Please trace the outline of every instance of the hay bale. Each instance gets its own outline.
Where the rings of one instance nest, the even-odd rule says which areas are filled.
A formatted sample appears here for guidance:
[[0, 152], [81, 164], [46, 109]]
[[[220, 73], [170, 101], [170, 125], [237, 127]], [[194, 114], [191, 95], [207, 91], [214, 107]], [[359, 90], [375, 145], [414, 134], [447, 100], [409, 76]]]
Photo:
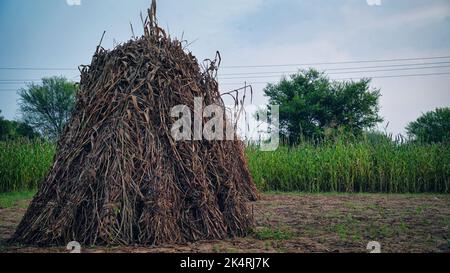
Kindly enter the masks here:
[[248, 170], [242, 144], [237, 138], [233, 141], [174, 141], [171, 135], [171, 124], [175, 121], [170, 115], [171, 107], [181, 104], [186, 105], [193, 111], [194, 97], [202, 97], [204, 105], [214, 104], [223, 105], [215, 78], [216, 64], [213, 60], [207, 70], [202, 72], [195, 57], [184, 51], [181, 42], [168, 37], [155, 21], [155, 10], [154, 5], [144, 25], [145, 29], [143, 37], [133, 39], [109, 51], [98, 46], [90, 65], [81, 67], [81, 81], [75, 109], [72, 117], [59, 141], [53, 166], [44, 180], [12, 239], [16, 243], [39, 245], [65, 244], [70, 241], [75, 240], [85, 245], [100, 244], [114, 244], [123, 245], [138, 244], [145, 245], [183, 242], [245, 235], [253, 227], [253, 217], [247, 201], [257, 200], [257, 192]]

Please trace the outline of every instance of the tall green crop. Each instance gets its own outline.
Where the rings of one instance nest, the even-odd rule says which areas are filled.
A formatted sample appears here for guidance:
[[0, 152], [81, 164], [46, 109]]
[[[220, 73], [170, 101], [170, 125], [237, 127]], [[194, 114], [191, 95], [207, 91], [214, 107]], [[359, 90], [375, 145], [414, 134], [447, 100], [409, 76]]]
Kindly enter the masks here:
[[22, 140], [14, 141], [0, 142], [0, 192], [4, 192], [26, 190], [37, 188], [38, 183], [42, 180], [49, 169], [51, 167], [55, 150], [54, 145], [51, 143], [35, 140], [31, 141], [26, 139], [20, 139]]
[[404, 193], [435, 192], [444, 193], [450, 193], [450, 146], [442, 144], [434, 144], [430, 145], [413, 143], [402, 144], [388, 141], [375, 144], [364, 141], [354, 141], [350, 142], [342, 141], [330, 141], [319, 144], [303, 143], [296, 147], [287, 147], [283, 146], [272, 152], [264, 152], [252, 147], [247, 148], [246, 152], [251, 173], [255, 182], [260, 190], [267, 191], [342, 192], [371, 192]]

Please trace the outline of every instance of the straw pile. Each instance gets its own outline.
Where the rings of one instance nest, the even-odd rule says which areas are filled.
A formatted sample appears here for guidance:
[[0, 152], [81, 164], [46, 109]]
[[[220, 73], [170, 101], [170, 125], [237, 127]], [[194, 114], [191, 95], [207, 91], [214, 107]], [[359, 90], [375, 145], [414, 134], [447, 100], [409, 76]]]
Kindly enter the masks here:
[[39, 245], [60, 245], [75, 240], [84, 245], [102, 244], [125, 245], [135, 244], [146, 245], [174, 243], [245, 235], [253, 226], [253, 217], [248, 201], [257, 200], [257, 192], [249, 173], [243, 151], [243, 143], [236, 138], [232, 141], [174, 141], [171, 135], [171, 126], [176, 119], [169, 116], [172, 106], [183, 104], [194, 112], [194, 97], [202, 97], [204, 105], [217, 104], [223, 106], [215, 76], [218, 60], [210, 61], [208, 68], [202, 71], [195, 57], [184, 51], [181, 41], [170, 39], [157, 24], [155, 18], [155, 3], [144, 22], [144, 36], [133, 39], [109, 51], [98, 46], [90, 65], [80, 67], [81, 75], [80, 88], [74, 113], [59, 141], [53, 167], [44, 180], [12, 239], [16, 243]]

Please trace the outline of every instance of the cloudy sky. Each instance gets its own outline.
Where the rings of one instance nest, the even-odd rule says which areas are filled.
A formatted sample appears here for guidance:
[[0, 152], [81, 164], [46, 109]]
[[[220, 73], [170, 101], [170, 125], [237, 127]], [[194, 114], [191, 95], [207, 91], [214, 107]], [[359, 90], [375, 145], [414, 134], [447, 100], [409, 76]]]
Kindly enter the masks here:
[[[159, 0], [158, 5], [159, 24], [175, 37], [182, 37], [192, 43], [189, 48], [200, 60], [214, 56], [216, 50], [220, 51], [223, 60], [220, 77], [221, 89], [225, 91], [242, 86], [245, 81], [252, 83], [255, 92], [254, 103], [261, 104], [267, 102], [261, 91], [267, 82], [276, 82], [281, 76], [313, 63], [315, 68], [330, 71], [330, 77], [336, 79], [347, 78], [374, 77], [371, 86], [382, 89], [381, 114], [389, 125], [386, 130], [395, 133], [404, 133], [404, 126], [424, 112], [443, 106], [450, 106], [450, 0], [230, 0], [226, 1], [206, 0]], [[102, 46], [107, 48], [129, 39], [131, 35], [129, 23], [133, 24], [136, 35], [141, 33], [139, 12], [145, 12], [151, 0], [1, 0], [0, 5], [0, 110], [7, 119], [19, 119], [16, 90], [24, 85], [23, 81], [37, 80], [44, 76], [63, 75], [72, 80], [78, 80], [77, 65], [88, 64], [103, 31], [107, 32]], [[33, 68], [36, 70], [24, 70], [20, 68]], [[41, 70], [51, 68], [56, 70]]]

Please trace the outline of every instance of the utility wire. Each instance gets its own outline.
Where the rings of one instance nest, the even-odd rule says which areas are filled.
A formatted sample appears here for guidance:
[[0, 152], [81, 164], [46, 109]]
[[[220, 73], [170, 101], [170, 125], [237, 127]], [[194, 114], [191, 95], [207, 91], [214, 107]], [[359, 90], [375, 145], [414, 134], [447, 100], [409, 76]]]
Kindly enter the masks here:
[[[386, 69], [364, 70], [357, 70], [355, 69], [386, 67], [392, 67], [390, 66], [377, 66], [355, 67], [337, 68], [323, 69], [324, 72], [331, 75], [336, 74], [344, 74], [365, 73], [382, 72], [401, 71], [418, 70], [427, 69], [450, 68], [450, 62], [433, 62], [435, 63], [415, 64], [413, 65], [422, 65], [419, 67], [410, 67], [394, 68]], [[284, 74], [291, 73], [295, 73], [299, 71], [280, 71], [278, 72], [275, 71], [271, 72], [267, 72], [245, 73], [239, 73], [225, 74], [228, 75], [235, 75], [239, 77], [219, 77], [220, 80], [233, 79], [240, 79], [265, 78], [280, 77]], [[36, 81], [39, 82], [43, 80], [39, 79], [0, 79], [0, 84], [18, 84], [32, 82]], [[428, 64], [449, 64], [447, 65], [442, 65], [422, 66]], [[242, 75], [257, 75], [255, 76], [240, 76]], [[399, 65], [402, 66], [412, 66], [410, 65]], [[74, 78], [79, 76], [75, 76]]]
[[[369, 77], [356, 77], [338, 78], [332, 79], [335, 80], [359, 80], [363, 78], [379, 79], [386, 78], [400, 78], [428, 76], [450, 75], [450, 72], [445, 72], [441, 73], [433, 73], [413, 74], [393, 75], [385, 75]], [[265, 84], [274, 83], [269, 81], [261, 82], [252, 82], [246, 81], [245, 83], [248, 84], [248, 85], [255, 84]], [[220, 85], [243, 85], [244, 83], [244, 82], [236, 82], [234, 83], [220, 83]], [[10, 89], [0, 89], [0, 91], [6, 91], [4, 92], [12, 91], [16, 91], [18, 90]]]
[[36, 67], [0, 67], [0, 70], [16, 70], [35, 71], [54, 71], [59, 70], [70, 71], [79, 70], [76, 68], [56, 68]]
[[346, 64], [367, 63], [372, 63], [389, 62], [412, 61], [423, 60], [446, 59], [450, 58], [450, 56], [438, 56], [434, 57], [409, 58], [387, 59], [369, 60], [345, 61], [329, 62], [304, 63], [300, 64], [273, 64], [251, 65], [242, 65], [226, 66], [222, 66], [222, 68], [250, 68], [273, 67], [280, 67], [297, 66], [301, 66], [324, 65]]
[[0, 82], [26, 82], [39, 81], [43, 81], [40, 79], [0, 79]]
[[[325, 73], [330, 75], [343, 74], [364, 73], [382, 72], [399, 71], [418, 70], [425, 69], [446, 68], [450, 68], [450, 64], [445, 66], [432, 66], [424, 67], [404, 68], [383, 69], [371, 70], [351, 71], [331, 72], [327, 73], [325, 69]], [[223, 80], [227, 79], [244, 79], [249, 78], [247, 79], [258, 78], [266, 78], [279, 77], [284, 76], [281, 74], [277, 74], [275, 75], [255, 76], [230, 77], [226, 77], [220, 78], [218, 78]]]
[[[382, 65], [374, 66], [363, 66], [355, 67], [333, 68], [322, 68], [319, 70], [326, 71], [330, 71], [351, 70], [363, 69], [382, 68], [398, 67], [413, 66], [436, 65], [439, 64], [450, 64], [450, 61], [446, 61], [442, 62], [433, 62], [423, 63], [401, 64]], [[281, 73], [297, 73], [301, 68], [297, 69], [299, 70], [279, 71], [271, 71], [251, 72], [229, 73], [220, 73], [219, 71], [219, 76], [224, 76], [245, 75], [257, 75]], [[306, 68], [305, 66], [303, 69]]]
[[[331, 68], [326, 70], [336, 71], [345, 70], [355, 70], [355, 71], [330, 72], [326, 74], [342, 74], [365, 73], [381, 72], [396, 71], [400, 71], [424, 69], [449, 68], [450, 65], [433, 66], [409, 67], [388, 69], [366, 70], [357, 71], [355, 69], [385, 67], [391, 67], [410, 66], [434, 64], [450, 64], [450, 62], [428, 62], [430, 63], [414, 64], [403, 64], [391, 65], [373, 66], [359, 67], [337, 68]], [[383, 78], [392, 78], [409, 77], [424, 76], [449, 75], [450, 72], [436, 73], [409, 74], [397, 75], [366, 76], [365, 78], [370, 78], [376, 79]], [[41, 82], [41, 79], [0, 79], [0, 84], [20, 84], [36, 82]], [[267, 78], [279, 77], [282, 75], [272, 75], [244, 77], [230, 77], [220, 78], [220, 80], [235, 79]], [[450, 58], [450, 56], [443, 56], [439, 57], [420, 58], [400, 59], [395, 60], [410, 60], [427, 59], [446, 58]], [[269, 72], [260, 72], [258, 73], [235, 73], [232, 75], [259, 75], [265, 73], [271, 73]], [[340, 78], [334, 80], [349, 80], [359, 78], [363, 78], [365, 77], [348, 77], [346, 78]], [[13, 89], [0, 89], [0, 91], [16, 91]], [[226, 82], [221, 84], [229, 85], [234, 84], [242, 84], [240, 83], [228, 83]], [[253, 82], [253, 84], [269, 83], [271, 82]], [[383, 60], [374, 60], [370, 62], [381, 61]], [[360, 62], [369, 62], [367, 61], [357, 61]], [[293, 73], [291, 72], [283, 72], [286, 73]], [[393, 58], [388, 61], [394, 60]], [[277, 73], [283, 73], [282, 71]]]
[[[387, 59], [365, 60], [346, 61], [326, 62], [305, 63], [301, 64], [272, 64], [250, 65], [240, 65], [222, 66], [222, 68], [248, 68], [271, 67], [278, 67], [299, 66], [322, 65], [350, 64], [365, 63], [395, 62], [406, 61], [430, 60], [443, 59], [449, 59], [450, 55], [445, 56], [424, 57], [408, 58], [397, 58]], [[58, 68], [54, 67], [0, 67], [0, 70], [47, 70], [51, 71], [60, 70], [67, 70], [69, 71], [78, 70], [77, 68], [63, 67]]]
[[[359, 80], [365, 78], [375, 79], [390, 78], [414, 77], [427, 76], [429, 76], [450, 75], [450, 72], [445, 72], [441, 73], [432, 73], [414, 74], [394, 75], [386, 75], [367, 77], [356, 77], [338, 78], [332, 79], [335, 80]], [[264, 84], [275, 83], [270, 81], [262, 82], [256, 82], [246, 81], [244, 82], [248, 85], [257, 84]], [[241, 85], [245, 83], [243, 82], [237, 82], [233, 83], [219, 83], [222, 85]]]

